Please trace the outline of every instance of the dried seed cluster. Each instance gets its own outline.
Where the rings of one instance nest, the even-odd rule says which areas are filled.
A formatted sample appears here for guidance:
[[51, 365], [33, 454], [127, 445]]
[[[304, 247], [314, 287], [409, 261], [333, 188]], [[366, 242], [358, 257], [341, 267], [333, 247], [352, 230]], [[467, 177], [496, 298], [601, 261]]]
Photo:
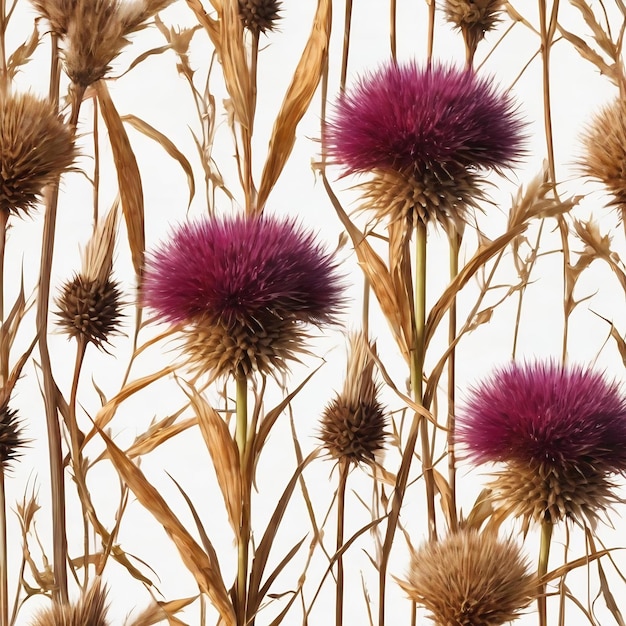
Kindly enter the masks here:
[[252, 32], [257, 33], [262, 32], [273, 31], [278, 20], [281, 6], [281, 2], [274, 0], [239, 0], [239, 12], [245, 27]]

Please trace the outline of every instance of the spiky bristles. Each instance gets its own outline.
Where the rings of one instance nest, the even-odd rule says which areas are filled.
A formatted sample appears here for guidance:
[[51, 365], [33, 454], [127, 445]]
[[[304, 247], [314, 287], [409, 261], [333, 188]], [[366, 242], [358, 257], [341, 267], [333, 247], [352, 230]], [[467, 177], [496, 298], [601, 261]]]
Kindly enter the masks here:
[[110, 623], [107, 618], [107, 591], [98, 578], [75, 604], [65, 604], [53, 601], [52, 605], [36, 614], [31, 626], [109, 626]]
[[[422, 67], [414, 62], [402, 64], [392, 61], [359, 80], [356, 85], [341, 94], [323, 130], [323, 138], [329, 162], [339, 164], [346, 174], [373, 174], [374, 181], [369, 185], [368, 202], [373, 200], [384, 218], [408, 212], [405, 207], [415, 200], [415, 216], [421, 220], [445, 219], [447, 224], [463, 222], [467, 208], [481, 198], [472, 198], [488, 171], [500, 171], [515, 164], [523, 154], [524, 125], [517, 112], [515, 103], [507, 93], [499, 93], [491, 78], [480, 76], [470, 69], [434, 63]], [[399, 201], [392, 200], [393, 211], [386, 208], [394, 195], [392, 182], [398, 183]], [[382, 193], [383, 197], [376, 200], [375, 193]]]
[[59, 115], [55, 106], [51, 103], [28, 93], [10, 94], [0, 94], [0, 210], [15, 214], [27, 214], [38, 202], [44, 187], [58, 179], [60, 175], [71, 167], [76, 155], [72, 132]]
[[281, 318], [268, 311], [250, 324], [237, 321], [227, 325], [218, 319], [212, 321], [207, 319], [184, 328], [184, 354], [187, 365], [198, 373], [211, 372], [213, 379], [230, 374], [237, 376], [247, 376], [256, 371], [264, 375], [275, 375], [286, 371], [290, 360], [298, 360], [298, 354], [306, 353], [302, 347], [308, 336], [298, 320]]
[[18, 418], [17, 411], [11, 410], [5, 403], [0, 409], [0, 466], [4, 472], [8, 470], [13, 461], [21, 456], [23, 449], [28, 442], [23, 438], [23, 430], [20, 419]]
[[494, 473], [494, 479], [489, 485], [492, 491], [492, 501], [507, 515], [523, 518], [525, 527], [531, 522], [550, 522], [554, 524], [563, 520], [569, 520], [594, 527], [599, 519], [601, 512], [622, 501], [616, 494], [616, 483], [602, 471], [598, 471], [592, 464], [584, 464], [556, 466], [550, 463], [537, 463], [525, 464], [511, 461], [504, 469]]
[[466, 401], [457, 414], [456, 439], [467, 451], [467, 456], [476, 463], [504, 463], [504, 468], [491, 485], [494, 495], [506, 512], [531, 520], [556, 522], [567, 518], [581, 524], [594, 523], [600, 512], [619, 500], [613, 493], [615, 475], [626, 474], [626, 397], [618, 384], [605, 378], [604, 374], [582, 366], [567, 366], [551, 360], [525, 363], [512, 363], [495, 371], [492, 375], [471, 390]]
[[343, 460], [356, 464], [374, 462], [376, 453], [384, 448], [386, 420], [384, 409], [377, 398], [378, 388], [373, 375], [375, 347], [366, 340], [362, 333], [352, 335], [346, 376], [343, 389], [325, 409], [321, 421], [320, 440], [332, 459]]
[[254, 33], [273, 31], [280, 16], [281, 1], [273, 0], [238, 0], [239, 4], [239, 13], [245, 27]]
[[476, 172], [459, 168], [452, 174], [444, 169], [434, 165], [432, 169], [419, 170], [412, 168], [407, 171], [398, 171], [377, 169], [372, 171], [372, 178], [358, 185], [362, 193], [362, 210], [373, 210], [379, 220], [398, 221], [405, 221], [413, 227], [418, 221], [424, 223], [439, 222], [448, 232], [452, 226], [461, 233], [467, 218], [468, 208], [477, 207], [484, 194], [480, 186], [480, 179]]
[[431, 614], [436, 626], [500, 626], [518, 618], [523, 610], [533, 601], [538, 589], [535, 577], [530, 574], [527, 562], [513, 539], [501, 540], [494, 534], [468, 529], [451, 535], [440, 541], [426, 543], [413, 554], [407, 579], [399, 583], [413, 601], [425, 607]]
[[582, 139], [584, 153], [577, 162], [583, 174], [602, 183], [613, 197], [612, 204], [622, 209], [626, 209], [626, 98], [620, 97], [600, 111], [594, 118], [583, 134]]
[[144, 301], [165, 321], [182, 325], [186, 338], [186, 355], [192, 368], [216, 376], [230, 374], [247, 376], [254, 370], [265, 374], [285, 372], [288, 361], [305, 352], [306, 324], [321, 326], [333, 322], [342, 305], [342, 288], [333, 256], [325, 253], [312, 234], [300, 228], [294, 220], [260, 216], [239, 216], [222, 219], [213, 217], [183, 226], [153, 254], [148, 254], [143, 286]]
[[462, 32], [464, 39], [469, 50], [474, 51], [477, 45], [484, 37], [486, 32], [493, 30], [499, 22], [504, 0], [445, 0], [444, 9], [447, 21], [452, 24]]
[[110, 65], [129, 41], [127, 36], [143, 27], [144, 23], [158, 12], [170, 4], [174, 0], [139, 0], [131, 1], [109, 0], [32, 0], [36, 10], [49, 21], [52, 31], [62, 38], [62, 55], [66, 72], [73, 83], [84, 89], [106, 75], [110, 69]]
[[65, 283], [56, 301], [58, 321], [60, 328], [71, 337], [79, 339], [92, 343], [101, 348], [104, 344], [109, 342], [112, 334], [117, 333], [121, 317], [122, 299], [118, 284], [110, 279], [102, 280], [91, 280], [80, 274], [76, 274], [73, 279]]

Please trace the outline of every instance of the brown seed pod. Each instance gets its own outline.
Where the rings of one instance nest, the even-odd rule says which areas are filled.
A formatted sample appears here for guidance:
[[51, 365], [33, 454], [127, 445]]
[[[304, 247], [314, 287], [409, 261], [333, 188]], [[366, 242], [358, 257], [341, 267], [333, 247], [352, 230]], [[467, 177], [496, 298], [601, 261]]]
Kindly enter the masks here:
[[265, 32], [274, 30], [276, 22], [279, 18], [281, 3], [276, 0], [239, 0], [239, 13], [245, 27], [253, 33]]

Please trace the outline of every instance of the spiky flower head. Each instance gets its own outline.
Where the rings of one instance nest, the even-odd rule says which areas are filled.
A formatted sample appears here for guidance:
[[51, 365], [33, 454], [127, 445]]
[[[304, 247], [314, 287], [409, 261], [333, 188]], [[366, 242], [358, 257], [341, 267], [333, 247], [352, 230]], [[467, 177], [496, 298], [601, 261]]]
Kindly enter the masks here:
[[54, 601], [51, 606], [39, 612], [35, 617], [32, 626], [109, 626], [110, 622], [107, 618], [107, 591], [98, 578], [75, 604], [66, 604]]
[[15, 94], [0, 93], [0, 211], [16, 214], [27, 214], [39, 201], [43, 188], [57, 179], [61, 174], [70, 168], [76, 155], [72, 132], [59, 115], [54, 105], [47, 100], [41, 99], [29, 93]]
[[327, 153], [331, 160], [341, 165], [347, 174], [372, 174], [364, 186], [368, 204], [380, 216], [394, 220], [403, 219], [427, 221], [436, 220], [445, 225], [462, 223], [468, 206], [474, 206], [482, 196], [481, 185], [482, 173], [512, 166], [522, 156], [523, 124], [509, 95], [499, 92], [491, 78], [479, 77], [474, 71], [435, 63], [422, 67], [414, 62], [403, 64], [391, 62], [362, 77], [355, 86], [340, 96], [334, 112], [324, 130], [324, 140]]
[[494, 29], [500, 20], [500, 16], [504, 0], [445, 0], [444, 9], [447, 21], [452, 24], [462, 32], [466, 45], [472, 57], [478, 44], [484, 37], [486, 32]]
[[118, 331], [122, 313], [122, 294], [118, 283], [112, 279], [114, 246], [117, 221], [117, 210], [113, 209], [96, 228], [86, 247], [81, 271], [75, 274], [73, 278], [64, 284], [56, 301], [57, 307], [58, 324], [64, 332], [80, 341], [93, 344], [100, 348], [110, 341], [111, 336]]
[[626, 98], [620, 97], [600, 111], [593, 119], [582, 136], [583, 154], [578, 163], [583, 174], [602, 183], [613, 197], [612, 204], [622, 210], [626, 209]]
[[280, 14], [281, 2], [274, 0], [238, 0], [239, 6], [239, 13], [245, 27], [253, 33], [265, 32], [274, 30], [275, 26]]
[[28, 442], [24, 439], [22, 426], [16, 411], [9, 408], [6, 402], [0, 408], [0, 466], [5, 473], [10, 468], [11, 463], [21, 456], [23, 449]]
[[62, 39], [62, 55], [66, 72], [74, 84], [84, 89], [109, 73], [111, 63], [129, 42], [129, 35], [145, 27], [147, 21], [174, 0], [32, 0], [36, 10], [49, 21], [52, 31]]
[[318, 326], [334, 322], [342, 302], [342, 291], [336, 262], [309, 233], [293, 220], [262, 216], [239, 216], [224, 218], [211, 217], [181, 226], [167, 242], [147, 257], [143, 288], [143, 301], [165, 321], [183, 325], [186, 338], [186, 350], [190, 365], [197, 370], [211, 371], [216, 376], [231, 374], [247, 377], [254, 369], [266, 374], [287, 370], [286, 362], [304, 350], [307, 323]]
[[491, 485], [495, 502], [499, 501], [507, 512], [525, 519], [555, 523], [566, 518], [579, 523], [595, 523], [600, 512], [618, 500], [614, 492], [614, 476], [626, 473], [626, 399], [618, 383], [607, 380], [604, 374], [580, 365], [567, 366], [553, 361], [538, 361], [526, 363], [512, 363], [499, 369], [471, 390], [466, 402], [457, 419], [457, 440], [466, 447], [468, 456], [475, 464], [504, 462], [504, 469], [497, 472]]
[[412, 561], [406, 580], [399, 583], [412, 600], [426, 608], [437, 626], [500, 626], [518, 618], [523, 610], [531, 603], [537, 592], [536, 580], [529, 572], [529, 567], [518, 546], [513, 539], [501, 540], [495, 534], [488, 532], [480, 533], [472, 528], [448, 536], [440, 541], [426, 543], [412, 555]]
[[384, 410], [377, 397], [378, 388], [373, 375], [375, 348], [361, 332], [351, 336], [347, 370], [343, 391], [336, 396], [326, 408], [322, 417], [320, 439], [331, 458], [356, 464], [374, 462], [376, 453], [384, 448], [386, 420]]

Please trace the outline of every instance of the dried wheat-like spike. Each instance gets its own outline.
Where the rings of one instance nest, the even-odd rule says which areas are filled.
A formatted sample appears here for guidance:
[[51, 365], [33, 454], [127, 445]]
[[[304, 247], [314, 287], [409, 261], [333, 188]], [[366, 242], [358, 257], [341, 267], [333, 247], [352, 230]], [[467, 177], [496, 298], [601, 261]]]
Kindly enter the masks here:
[[173, 2], [173, 0], [138, 0], [126, 2], [118, 0], [33, 0], [34, 7], [50, 24], [51, 30], [62, 38], [63, 46], [63, 57], [65, 69], [72, 82], [81, 87], [85, 88], [105, 76], [110, 69], [110, 65], [128, 42], [129, 35], [145, 26], [146, 21]]
[[58, 179], [61, 174], [70, 168], [76, 155], [72, 132], [59, 115], [54, 105], [49, 102], [28, 94], [0, 95], [0, 210], [16, 214], [26, 214], [38, 203], [43, 187]]
[[65, 604], [53, 602], [52, 606], [38, 613], [31, 626], [109, 626], [110, 623], [107, 618], [107, 591], [98, 578], [75, 604]]
[[436, 626], [500, 626], [518, 618], [520, 614], [533, 600], [537, 592], [536, 579], [529, 572], [528, 565], [513, 539], [501, 541], [494, 533], [480, 533], [472, 529], [453, 534], [438, 542], [428, 542], [413, 554], [407, 579], [399, 583], [412, 600], [423, 606], [431, 613]]
[[375, 347], [369, 344], [363, 333], [351, 336], [350, 352], [348, 362], [348, 368], [343, 390], [325, 409], [322, 419], [320, 437], [324, 446], [332, 458], [351, 462], [356, 464], [373, 462], [377, 453], [384, 448], [386, 420], [384, 410], [377, 398], [378, 389], [373, 376]]
[[281, 3], [276, 0], [239, 0], [239, 12], [245, 27], [249, 30], [256, 33], [270, 31], [274, 30], [276, 22], [279, 18]]

